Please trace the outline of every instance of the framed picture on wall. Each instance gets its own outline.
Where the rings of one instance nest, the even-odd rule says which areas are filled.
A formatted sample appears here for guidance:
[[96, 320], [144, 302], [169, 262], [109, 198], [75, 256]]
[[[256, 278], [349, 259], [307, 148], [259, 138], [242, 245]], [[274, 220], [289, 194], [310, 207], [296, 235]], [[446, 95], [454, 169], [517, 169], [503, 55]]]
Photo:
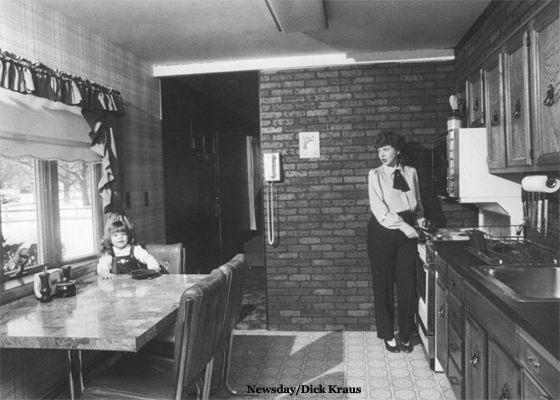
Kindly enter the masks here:
[[300, 158], [320, 158], [320, 137], [319, 132], [300, 132], [299, 136]]

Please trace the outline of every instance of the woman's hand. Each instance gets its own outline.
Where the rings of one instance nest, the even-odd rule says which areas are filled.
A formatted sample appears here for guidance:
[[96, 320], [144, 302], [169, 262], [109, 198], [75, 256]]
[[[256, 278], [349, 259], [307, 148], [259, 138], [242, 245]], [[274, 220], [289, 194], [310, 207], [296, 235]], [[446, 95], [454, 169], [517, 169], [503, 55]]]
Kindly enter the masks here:
[[418, 232], [413, 227], [408, 224], [404, 222], [403, 222], [399, 229], [409, 238], [411, 239], [418, 238], [419, 236]]

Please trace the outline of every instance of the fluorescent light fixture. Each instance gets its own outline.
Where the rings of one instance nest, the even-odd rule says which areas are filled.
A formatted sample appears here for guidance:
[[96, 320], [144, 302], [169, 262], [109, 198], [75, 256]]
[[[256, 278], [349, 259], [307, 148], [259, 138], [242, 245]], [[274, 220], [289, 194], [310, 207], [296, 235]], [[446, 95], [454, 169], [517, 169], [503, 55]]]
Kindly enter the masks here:
[[295, 68], [318, 67], [344, 65], [388, 63], [426, 62], [447, 61], [454, 59], [454, 49], [433, 49], [431, 50], [402, 51], [350, 54], [341, 53], [316, 56], [286, 57], [240, 60], [230, 61], [171, 65], [155, 65], [153, 69], [155, 77], [173, 76], [238, 71], [291, 69]]

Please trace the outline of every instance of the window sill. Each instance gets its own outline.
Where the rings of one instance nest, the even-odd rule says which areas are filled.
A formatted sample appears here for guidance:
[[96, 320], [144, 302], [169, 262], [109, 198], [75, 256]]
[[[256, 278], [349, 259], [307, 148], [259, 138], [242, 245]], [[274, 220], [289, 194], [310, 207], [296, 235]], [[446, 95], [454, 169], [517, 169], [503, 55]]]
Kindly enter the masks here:
[[[0, 283], [0, 305], [4, 305], [28, 296], [30, 295], [34, 295], [34, 279], [35, 274], [29, 274], [16, 279], [13, 279]], [[97, 258], [92, 258], [72, 264], [72, 279], [76, 280], [85, 276], [96, 273]]]

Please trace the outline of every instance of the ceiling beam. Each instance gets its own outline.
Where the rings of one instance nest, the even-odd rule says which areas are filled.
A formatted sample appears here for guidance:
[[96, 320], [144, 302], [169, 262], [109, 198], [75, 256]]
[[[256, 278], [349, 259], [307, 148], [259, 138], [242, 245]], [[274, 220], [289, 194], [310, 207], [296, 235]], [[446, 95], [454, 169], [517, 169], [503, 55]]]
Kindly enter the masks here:
[[303, 32], [309, 32], [327, 29], [328, 25], [325, 7], [322, 0], [264, 0], [274, 20], [279, 31], [284, 33]]

